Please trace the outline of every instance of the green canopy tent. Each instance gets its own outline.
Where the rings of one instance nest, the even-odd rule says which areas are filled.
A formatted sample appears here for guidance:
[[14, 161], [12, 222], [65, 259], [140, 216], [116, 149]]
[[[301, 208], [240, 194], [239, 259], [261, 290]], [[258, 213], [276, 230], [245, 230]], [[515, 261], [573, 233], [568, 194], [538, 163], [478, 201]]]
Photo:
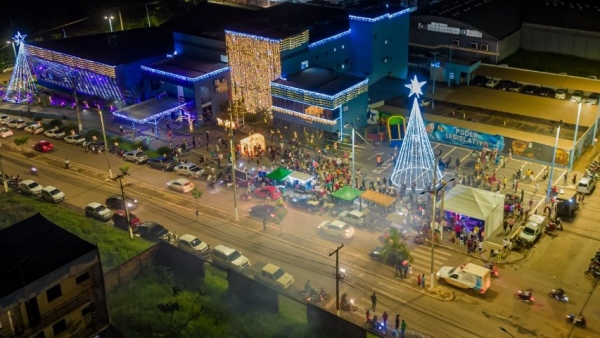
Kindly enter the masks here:
[[280, 167], [276, 169], [267, 174], [266, 177], [277, 182], [281, 182], [289, 176], [289, 175], [293, 172], [282, 167]]
[[[337, 199], [333, 201], [337, 205], [342, 205], [351, 206], [356, 199], [362, 195], [363, 191], [353, 188], [350, 186], [344, 186], [335, 192], [331, 194], [331, 197]], [[362, 205], [361, 207], [360, 209], [362, 209]]]

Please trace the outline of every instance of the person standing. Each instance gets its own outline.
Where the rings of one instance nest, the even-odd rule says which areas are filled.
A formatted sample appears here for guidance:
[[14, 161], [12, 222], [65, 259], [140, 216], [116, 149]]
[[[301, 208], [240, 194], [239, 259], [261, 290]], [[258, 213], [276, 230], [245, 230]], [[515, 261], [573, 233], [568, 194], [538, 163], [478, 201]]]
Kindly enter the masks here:
[[417, 286], [419, 286], [420, 288], [421, 284], [421, 276], [419, 273], [417, 276]]
[[119, 128], [120, 128], [120, 134], [122, 135], [124, 133], [124, 129], [121, 125]]
[[404, 338], [405, 336], [405, 334], [407, 326], [406, 322], [403, 319], [401, 325], [400, 337]]
[[376, 310], [377, 297], [375, 292], [373, 292], [373, 293], [370, 298], [371, 298], [372, 306], [372, 311], [375, 312]]
[[69, 159], [65, 159], [65, 169], [69, 169], [70, 163]]
[[397, 314], [395, 320], [395, 334], [397, 335], [399, 334], [400, 322], [400, 316], [401, 315]]
[[387, 329], [387, 325], [388, 315], [386, 311], [385, 310], [382, 316], [382, 319], [384, 327]]
[[421, 287], [424, 288], [425, 288], [426, 283], [426, 279], [425, 274], [422, 274], [421, 281]]
[[538, 192], [539, 186], [539, 182], [536, 182], [534, 190], [534, 194], [535, 196]]
[[210, 141], [209, 131], [207, 131], [209, 130], [205, 131], [206, 141], [208, 144]]
[[366, 318], [366, 323], [369, 324], [370, 320], [370, 311], [368, 308], [365, 314]]
[[196, 139], [193, 135], [192, 138], [192, 146], [194, 150], [196, 147]]
[[263, 232], [266, 232], [267, 230], [267, 218], [263, 218]]
[[480, 241], [478, 245], [478, 247], [480, 255], [482, 254], [483, 246], [483, 241]]

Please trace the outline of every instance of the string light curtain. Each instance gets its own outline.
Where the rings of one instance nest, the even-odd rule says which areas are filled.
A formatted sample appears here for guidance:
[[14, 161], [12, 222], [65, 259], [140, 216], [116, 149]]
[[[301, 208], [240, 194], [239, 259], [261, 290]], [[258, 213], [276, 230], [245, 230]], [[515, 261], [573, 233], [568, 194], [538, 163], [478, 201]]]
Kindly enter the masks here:
[[418, 82], [416, 75], [406, 87], [410, 89], [409, 97], [414, 96], [413, 103], [405, 136], [401, 146], [391, 179], [393, 184], [399, 187], [403, 185], [410, 188], [412, 184], [416, 184], [416, 190], [424, 190], [428, 185], [433, 184], [434, 178], [433, 166], [436, 166], [438, 182], [443, 176], [435, 162], [435, 157], [424, 124], [418, 102], [418, 97], [423, 94], [420, 88], [427, 82]]
[[236, 90], [233, 90], [231, 98], [235, 101], [243, 101], [246, 111], [250, 113], [256, 113], [262, 109], [270, 109], [271, 105], [271, 82], [281, 76], [281, 40], [270, 39], [268, 38], [231, 31], [226, 31], [226, 46], [229, 64], [231, 68], [231, 78]]

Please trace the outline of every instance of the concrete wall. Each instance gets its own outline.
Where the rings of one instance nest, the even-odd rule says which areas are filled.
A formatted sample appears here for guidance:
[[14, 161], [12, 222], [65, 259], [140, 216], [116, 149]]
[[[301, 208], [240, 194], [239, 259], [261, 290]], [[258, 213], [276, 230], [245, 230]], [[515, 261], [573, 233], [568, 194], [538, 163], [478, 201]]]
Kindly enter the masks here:
[[309, 55], [309, 66], [319, 66], [333, 69], [338, 72], [344, 72], [352, 69], [355, 62], [352, 55], [354, 47], [354, 45], [349, 34], [338, 39], [331, 40], [326, 43], [310, 48]]
[[600, 60], [600, 32], [589, 32], [571, 29], [543, 26], [524, 23], [522, 27], [521, 47], [527, 50], [543, 52], [548, 52], [574, 56], [596, 61]]

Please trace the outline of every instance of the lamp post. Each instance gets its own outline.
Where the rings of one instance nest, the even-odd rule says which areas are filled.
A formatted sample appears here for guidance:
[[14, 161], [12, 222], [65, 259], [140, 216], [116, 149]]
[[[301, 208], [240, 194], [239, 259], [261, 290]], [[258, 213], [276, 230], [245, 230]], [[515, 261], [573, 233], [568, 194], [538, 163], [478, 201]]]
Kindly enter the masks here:
[[151, 25], [149, 13], [148, 9], [148, 5], [146, 2], [145, 6], [147, 19], [148, 27], [151, 27]]
[[113, 32], [112, 21], [115, 18], [112, 16], [105, 16], [104, 18], [108, 20], [109, 22], [110, 32]]
[[6, 41], [7, 44], [12, 44], [13, 51], [15, 56], [15, 62], [16, 64], [17, 55], [16, 46], [15, 48], [15, 43], [11, 41]]
[[[236, 157], [234, 146], [234, 137], [235, 133], [233, 127], [234, 127], [233, 116], [233, 111], [234, 105], [233, 107], [232, 103], [230, 99], [230, 107], [229, 111], [230, 115], [229, 136], [229, 141], [231, 161], [231, 172], [233, 187], [234, 200], [235, 220], [238, 221], [239, 217], [237, 205], [237, 186], [236, 175], [235, 171], [237, 167], [236, 162], [237, 164]], [[238, 107], [236, 104], [236, 110]]]
[[121, 193], [125, 211], [127, 224], [130, 237], [130, 239], [133, 239], [133, 231], [131, 227], [131, 224], [130, 215], [125, 197], [124, 188], [123, 190], [122, 180], [125, 176], [129, 175], [128, 172], [127, 168], [120, 168], [121, 172], [123, 172], [112, 179], [114, 181], [118, 180], [119, 182]]
[[347, 122], [344, 126], [344, 128], [349, 129], [347, 128], [351, 127], [352, 137], [351, 135], [351, 140], [352, 154], [351, 152], [352, 160], [351, 167], [352, 172], [351, 175], [352, 187], [357, 188], [357, 184], [355, 172], [355, 131], [354, 124], [352, 123], [351, 122], [349, 127]]
[[78, 128], [78, 134], [81, 134], [83, 130], [81, 116], [78, 103], [77, 90], [77, 83], [74, 77], [70, 71], [69, 73], [69, 77], [64, 77], [65, 82], [70, 82], [72, 88], [75, 101], [76, 116], [77, 120]]
[[339, 252], [344, 246], [343, 242], [341, 245], [328, 255], [330, 257], [335, 254], [335, 259], [336, 259], [335, 263], [336, 265], [335, 269], [336, 273], [336, 308], [337, 314], [339, 317], [340, 313], [340, 305], [339, 288], [341, 280], [345, 277], [345, 272], [341, 269], [339, 267]]
[[440, 225], [442, 225], [442, 229], [440, 232], [440, 240], [443, 240], [443, 225], [442, 223], [444, 219], [444, 205], [446, 188], [447, 184], [456, 180], [453, 178], [445, 182], [439, 187], [441, 188], [436, 190], [436, 194], [440, 189], [443, 189], [442, 192], [441, 200], [440, 217]]
[[124, 26], [121, 12], [120, 8], [116, 7], [115, 7], [118, 11], [120, 25], [121, 31], [124, 31]]
[[506, 333], [512, 337], [513, 338], [515, 338], [513, 335], [504, 328], [503, 327], [499, 327], [500, 330]]
[[7, 180], [8, 176], [4, 171], [3, 165], [2, 162], [2, 157], [0, 154], [0, 173], [4, 188], [5, 193], [8, 193], [9, 189]]
[[573, 142], [572, 154], [569, 157], [569, 170], [573, 170], [573, 164], [576, 151], [576, 144], [577, 140], [579, 123], [580, 119], [581, 110], [582, 106], [582, 102], [580, 101], [578, 105], [578, 110], [574, 135]]
[[549, 174], [549, 178], [547, 188], [546, 198], [546, 202], [550, 201], [550, 197], [552, 184], [554, 170], [555, 164], [555, 159], [557, 151], [559, 135], [560, 134], [560, 130], [562, 123], [562, 119], [558, 124], [556, 133], [554, 149], [552, 159], [551, 165], [551, 169]]
[[435, 94], [435, 89], [436, 77], [437, 71], [436, 73], [437, 68], [436, 61], [436, 56], [441, 54], [438, 52], [430, 52], [433, 56], [433, 64], [434, 70], [433, 75], [432, 94]]
[[[101, 126], [102, 130], [104, 143], [106, 148], [106, 150], [108, 150], [109, 146], [107, 142], [107, 140], [104, 122], [103, 118], [103, 114], [101, 109], [99, 109], [99, 113], [101, 122]], [[110, 151], [105, 151], [109, 173], [109, 178], [113, 180], [113, 176], [110, 161], [109, 152]]]

